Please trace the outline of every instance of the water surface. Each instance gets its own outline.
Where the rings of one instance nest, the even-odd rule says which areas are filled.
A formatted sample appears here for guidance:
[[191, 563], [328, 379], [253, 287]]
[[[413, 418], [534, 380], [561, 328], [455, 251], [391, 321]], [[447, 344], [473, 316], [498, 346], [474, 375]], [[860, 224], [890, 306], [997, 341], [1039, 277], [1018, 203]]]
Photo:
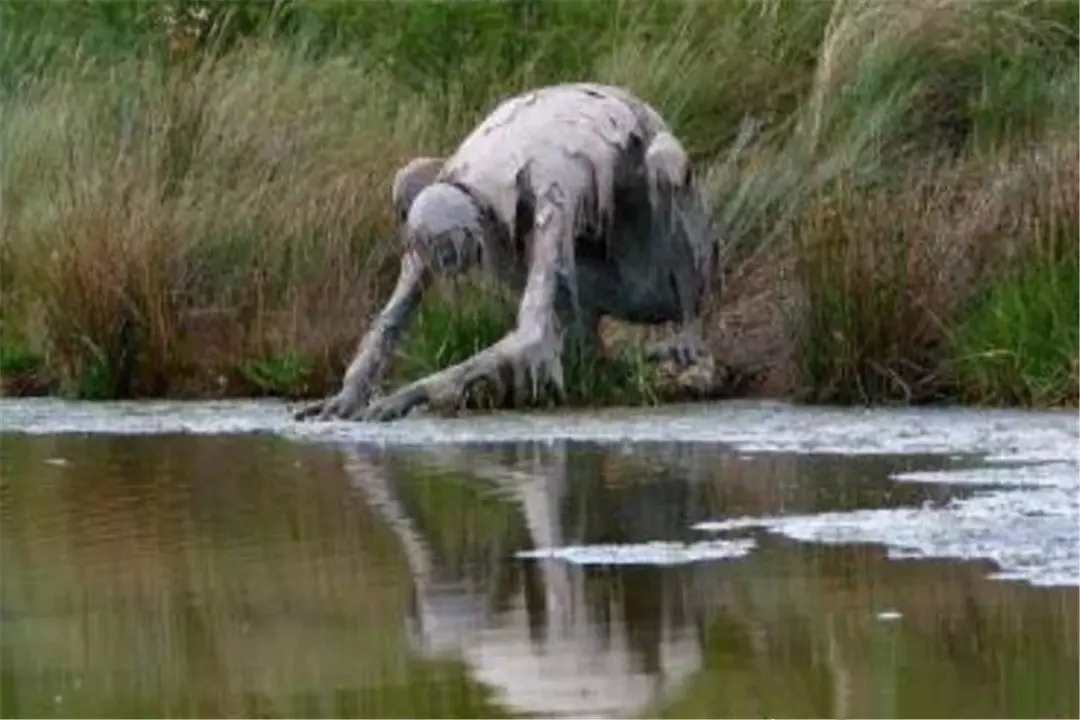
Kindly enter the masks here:
[[626, 413], [491, 416], [450, 421], [418, 419], [390, 425], [291, 423], [278, 403], [86, 405], [51, 401], [0, 402], [0, 532], [3, 542], [0, 594], [0, 702], [4, 716], [584, 716], [1077, 717], [1078, 609], [1077, 417], [1073, 414], [809, 410], [769, 404], [730, 404]]

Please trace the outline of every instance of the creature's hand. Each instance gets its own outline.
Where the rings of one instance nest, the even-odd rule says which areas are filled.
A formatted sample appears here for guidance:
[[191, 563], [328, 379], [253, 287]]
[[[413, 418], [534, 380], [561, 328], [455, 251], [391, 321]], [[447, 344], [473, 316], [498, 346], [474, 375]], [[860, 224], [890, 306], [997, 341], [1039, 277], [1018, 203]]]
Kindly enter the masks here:
[[366, 403], [367, 398], [350, 385], [346, 385], [340, 392], [333, 396], [306, 406], [294, 414], [294, 419], [301, 421], [311, 419], [323, 420], [338, 419], [353, 419], [362, 409]]
[[416, 407], [430, 403], [430, 393], [426, 382], [420, 381], [398, 391], [388, 396], [381, 398], [370, 404], [362, 414], [363, 422], [386, 422], [396, 420], [403, 417]]
[[454, 411], [478, 382], [488, 380], [501, 387], [504, 369], [513, 377], [515, 404], [523, 404], [527, 398], [534, 399], [543, 388], [552, 388], [560, 399], [565, 399], [563, 371], [560, 339], [551, 334], [537, 331], [523, 332], [519, 330], [511, 333], [494, 345], [463, 362], [413, 383], [386, 397], [374, 401], [363, 414], [364, 421], [382, 422], [400, 419], [416, 407], [425, 405], [444, 413]]

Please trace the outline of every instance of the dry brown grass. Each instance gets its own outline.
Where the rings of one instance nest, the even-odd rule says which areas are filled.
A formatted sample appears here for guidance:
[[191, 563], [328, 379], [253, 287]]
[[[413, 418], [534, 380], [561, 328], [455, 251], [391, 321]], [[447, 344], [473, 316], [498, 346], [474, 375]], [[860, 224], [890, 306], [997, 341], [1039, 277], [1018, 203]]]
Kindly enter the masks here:
[[1056, 244], [1071, 242], [1076, 253], [1080, 177], [1077, 172], [1078, 144], [1073, 137], [1021, 148], [1011, 148], [997, 156], [912, 168], [897, 189], [879, 189], [861, 196], [841, 193], [811, 205], [796, 230], [798, 301], [795, 349], [802, 356], [801, 375], [789, 390], [816, 399], [925, 401], [954, 393], [956, 379], [948, 365], [953, 329], [963, 320], [977, 294], [1000, 273], [1033, 257], [1046, 257]]
[[8, 130], [27, 141], [8, 167], [4, 203], [13, 284], [46, 324], [51, 361], [70, 386], [101, 368], [104, 394], [115, 396], [178, 394], [235, 390], [237, 360], [296, 353], [318, 369], [309, 380], [313, 393], [326, 389], [360, 330], [344, 319], [366, 317], [380, 290], [379, 279], [392, 251], [385, 181], [423, 137], [423, 103], [393, 102], [383, 79], [344, 63], [309, 69], [265, 48], [254, 48], [184, 74], [156, 76], [149, 67], [135, 67], [134, 100], [98, 95], [99, 87], [80, 87], [79, 79], [55, 83], [8, 120]]

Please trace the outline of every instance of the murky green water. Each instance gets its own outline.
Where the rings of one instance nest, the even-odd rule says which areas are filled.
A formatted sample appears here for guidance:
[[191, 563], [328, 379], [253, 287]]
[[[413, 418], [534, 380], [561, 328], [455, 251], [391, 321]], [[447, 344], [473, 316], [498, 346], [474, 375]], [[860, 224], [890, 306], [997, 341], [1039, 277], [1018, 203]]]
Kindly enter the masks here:
[[0, 593], [1, 703], [3, 716], [238, 716], [471, 717], [544, 716], [1077, 717], [1078, 593], [1074, 585], [1047, 587], [990, 578], [996, 567], [985, 561], [891, 559], [882, 545], [800, 541], [807, 529], [769, 530], [749, 522], [707, 532], [697, 524], [744, 517], [799, 518], [839, 512], [860, 520], [879, 508], [915, 508], [924, 526], [957, 499], [977, 496], [978, 482], [896, 482], [895, 473], [954, 471], [981, 465], [969, 455], [750, 453], [699, 443], [511, 442], [410, 448], [361, 444], [326, 446], [265, 436], [0, 434], [2, 565]]

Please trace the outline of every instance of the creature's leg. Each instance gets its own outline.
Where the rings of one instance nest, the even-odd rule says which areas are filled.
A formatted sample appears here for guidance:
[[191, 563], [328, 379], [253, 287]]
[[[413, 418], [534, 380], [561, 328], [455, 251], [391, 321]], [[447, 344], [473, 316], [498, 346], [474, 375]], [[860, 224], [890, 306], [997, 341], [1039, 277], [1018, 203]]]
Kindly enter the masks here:
[[[659, 208], [677, 210], [662, 221], [670, 223], [660, 235], [677, 245], [670, 268], [671, 276], [679, 279], [680, 301], [683, 308], [682, 330], [670, 339], [648, 344], [645, 356], [657, 362], [673, 361], [682, 366], [715, 366], [714, 360], [707, 348], [702, 314], [712, 283], [718, 279], [723, 259], [711, 230], [707, 211], [700, 195], [694, 185], [693, 169], [687, 154], [675, 137], [667, 133], [660, 133], [651, 144], [645, 157], [654, 212]], [[748, 116], [743, 119], [738, 136], [720, 170], [730, 182], [739, 156], [756, 141], [762, 130], [762, 123]]]
[[309, 405], [295, 414], [297, 420], [317, 417], [321, 419], [337, 418], [349, 419], [365, 407], [397, 342], [407, 329], [421, 301], [423, 292], [432, 275], [421, 256], [416, 251], [409, 251], [403, 257], [398, 281], [391, 297], [364, 337], [345, 375], [340, 392], [331, 398]]
[[502, 386], [507, 375], [512, 379], [515, 395], [530, 394], [535, 396], [544, 385], [551, 384], [560, 396], [564, 391], [562, 356], [563, 348], [563, 331], [555, 305], [557, 287], [572, 271], [572, 243], [572, 231], [568, 218], [559, 205], [547, 201], [537, 205], [537, 218], [527, 281], [519, 309], [517, 327], [497, 343], [466, 360], [408, 385], [391, 395], [373, 402], [364, 415], [364, 420], [385, 421], [401, 417], [417, 406], [430, 405], [442, 409], [457, 408], [473, 386], [483, 379]]
[[602, 357], [604, 351], [600, 333], [600, 315], [587, 307], [570, 308], [565, 310], [561, 307], [557, 307], [561, 325], [565, 328], [564, 337], [564, 347], [566, 353], [573, 353], [575, 362], [593, 362]]
[[709, 284], [714, 247], [707, 212], [695, 185], [690, 159], [679, 141], [669, 133], [660, 133], [653, 141], [647, 151], [645, 160], [650, 192], [650, 203], [654, 218], [654, 237], [657, 262], [664, 266], [663, 276], [671, 280], [682, 327], [674, 337], [646, 345], [646, 359], [656, 362], [673, 361], [683, 368], [712, 361], [705, 340], [702, 313]]

